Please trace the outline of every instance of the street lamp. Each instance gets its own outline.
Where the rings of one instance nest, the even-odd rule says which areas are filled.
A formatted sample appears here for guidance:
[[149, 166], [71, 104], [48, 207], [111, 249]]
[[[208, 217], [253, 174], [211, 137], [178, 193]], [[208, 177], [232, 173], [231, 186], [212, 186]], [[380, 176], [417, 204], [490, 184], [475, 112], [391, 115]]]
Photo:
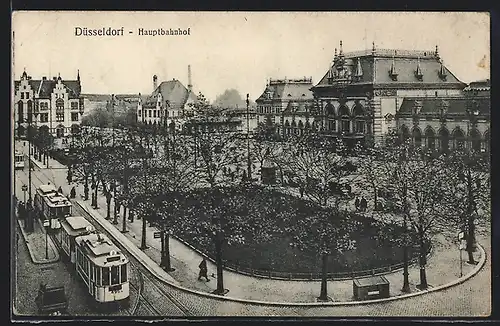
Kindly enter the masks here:
[[48, 229], [50, 225], [50, 219], [47, 219], [43, 221], [43, 226], [45, 230], [45, 259], [48, 259]]
[[[408, 207], [407, 195], [408, 191], [406, 182], [404, 182], [403, 187], [403, 232], [403, 264], [403, 286], [401, 291], [404, 293], [410, 292], [409, 281], [409, 270], [408, 272], [409, 265], [408, 248], [409, 236], [407, 222], [409, 212]], [[407, 150], [406, 146], [403, 146], [400, 159], [402, 163], [407, 161]]]
[[251, 181], [252, 180], [251, 167], [250, 148], [250, 146], [249, 137], [250, 137], [249, 132], [249, 94], [247, 94], [246, 101], [246, 117], [247, 137], [247, 176], [249, 181]]

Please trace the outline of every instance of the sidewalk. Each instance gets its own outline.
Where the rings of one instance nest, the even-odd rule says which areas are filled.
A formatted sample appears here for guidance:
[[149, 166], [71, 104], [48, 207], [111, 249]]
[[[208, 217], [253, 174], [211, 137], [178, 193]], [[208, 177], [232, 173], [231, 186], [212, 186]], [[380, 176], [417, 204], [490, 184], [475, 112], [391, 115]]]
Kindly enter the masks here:
[[[224, 286], [230, 291], [227, 296], [244, 299], [278, 302], [315, 302], [320, 290], [320, 281], [287, 281], [253, 277], [226, 270], [224, 274]], [[170, 238], [171, 263], [175, 271], [168, 273], [184, 287], [208, 293], [216, 289], [216, 280], [213, 276], [209, 282], [197, 280], [199, 263], [202, 259], [201, 255], [174, 238]], [[460, 274], [459, 251], [444, 235], [435, 236], [432, 254], [428, 260], [427, 269], [427, 277], [430, 288], [439, 286], [453, 281], [459, 278]], [[352, 301], [352, 280], [344, 281], [328, 281], [329, 294], [333, 301], [341, 302]], [[158, 230], [153, 227], [147, 226], [147, 244], [149, 248], [143, 251], [154, 261], [159, 265], [161, 245], [160, 239], [153, 239], [153, 233]], [[139, 248], [141, 243], [142, 221], [135, 218], [133, 223], [127, 222], [127, 228], [128, 232], [124, 234], [126, 238]], [[391, 296], [401, 295], [402, 281], [402, 270], [384, 275], [390, 283], [390, 290]], [[412, 292], [419, 292], [416, 286], [419, 282], [419, 267], [414, 265], [409, 268], [410, 287]], [[106, 201], [100, 194], [98, 201], [99, 207], [97, 212], [103, 219], [106, 215]], [[463, 253], [463, 276], [472, 271], [474, 267], [465, 263], [467, 254]], [[208, 261], [209, 276], [216, 273], [216, 267], [212, 262]], [[118, 225], [114, 226], [118, 231], [122, 229], [122, 214], [120, 214]], [[87, 204], [89, 211], [94, 211], [90, 206], [90, 200]], [[475, 253], [477, 261], [480, 255], [479, 251]], [[111, 216], [113, 211], [111, 206]]]
[[[35, 218], [34, 225], [34, 231], [29, 233], [25, 231], [24, 227], [25, 221], [17, 220], [23, 238], [26, 244], [32, 261], [36, 264], [47, 264], [57, 262], [59, 259], [59, 254], [50, 236], [46, 236], [46, 232], [43, 226], [40, 225], [40, 221]], [[47, 257], [46, 254], [46, 240], [47, 242]]]

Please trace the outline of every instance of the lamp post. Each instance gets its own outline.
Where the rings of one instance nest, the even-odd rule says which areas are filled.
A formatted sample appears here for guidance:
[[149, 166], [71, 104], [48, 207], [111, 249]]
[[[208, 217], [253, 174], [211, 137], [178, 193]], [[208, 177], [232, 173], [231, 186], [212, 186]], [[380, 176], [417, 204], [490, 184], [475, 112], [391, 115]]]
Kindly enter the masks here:
[[28, 190], [29, 194], [28, 203], [26, 207], [27, 211], [27, 218], [25, 228], [27, 232], [32, 232], [34, 229], [34, 224], [32, 210], [32, 178], [31, 173], [32, 169], [31, 148], [31, 143], [33, 134], [32, 125], [33, 114], [31, 107], [28, 107], [28, 165]]
[[28, 189], [28, 187], [24, 184], [23, 183], [22, 188], [24, 199], [23, 203], [24, 205], [25, 207], [26, 205], [26, 192]]
[[[404, 181], [403, 188], [403, 233], [403, 266], [403, 286], [401, 291], [404, 293], [410, 292], [409, 282], [408, 259], [409, 261], [408, 252], [408, 242], [409, 238], [407, 222], [409, 212], [408, 208], [407, 191], [407, 185]], [[406, 163], [408, 158], [407, 155], [407, 148], [403, 145], [401, 154], [400, 158], [402, 163]]]
[[45, 259], [48, 259], [48, 228], [50, 225], [50, 219], [48, 219], [43, 221], [43, 226], [45, 230]]

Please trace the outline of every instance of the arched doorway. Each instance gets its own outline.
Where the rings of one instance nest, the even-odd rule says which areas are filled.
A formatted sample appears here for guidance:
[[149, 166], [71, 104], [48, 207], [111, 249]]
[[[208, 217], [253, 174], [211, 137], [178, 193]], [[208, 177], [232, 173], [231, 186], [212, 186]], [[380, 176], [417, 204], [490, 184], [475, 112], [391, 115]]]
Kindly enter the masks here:
[[291, 124], [292, 132], [295, 135], [297, 135], [297, 125], [294, 119]]
[[474, 151], [479, 152], [481, 151], [481, 136], [477, 129], [472, 129], [469, 136], [471, 149]]
[[449, 149], [449, 133], [447, 129], [446, 128], [442, 128], [439, 132], [440, 149], [443, 151], [448, 151]]
[[299, 120], [298, 125], [298, 129], [300, 137], [301, 136], [304, 134], [304, 125], [302, 121], [303, 120]]
[[421, 147], [422, 143], [422, 137], [420, 129], [418, 127], [414, 127], [412, 131], [412, 137], [413, 143], [415, 147]]
[[425, 132], [425, 136], [427, 143], [427, 148], [431, 150], [435, 150], [435, 133], [433, 129], [430, 126], [426, 128]]
[[452, 137], [454, 140], [455, 149], [457, 149], [461, 150], [465, 149], [465, 136], [463, 132], [460, 128], [457, 128], [453, 131], [452, 136]]

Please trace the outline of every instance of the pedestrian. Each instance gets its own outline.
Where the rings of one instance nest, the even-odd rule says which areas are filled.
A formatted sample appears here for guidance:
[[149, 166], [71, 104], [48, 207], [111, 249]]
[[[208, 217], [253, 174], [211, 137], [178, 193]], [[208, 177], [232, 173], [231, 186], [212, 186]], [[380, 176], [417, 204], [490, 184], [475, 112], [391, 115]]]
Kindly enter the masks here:
[[365, 212], [367, 208], [367, 202], [365, 198], [363, 196], [360, 201], [360, 207], [363, 212]]
[[198, 280], [201, 280], [202, 277], [206, 278], [207, 282], [208, 281], [210, 280], [207, 275], [207, 263], [205, 258], [204, 257], [202, 261], [199, 265], [199, 269], [200, 269], [199, 273]]
[[76, 190], [74, 186], [73, 186], [70, 192], [70, 198], [76, 198]]
[[300, 198], [303, 198], [304, 192], [304, 187], [301, 185], [299, 189], [300, 193]]
[[59, 192], [57, 193], [63, 194], [62, 188], [60, 185], [57, 191]]
[[357, 212], [360, 208], [360, 201], [358, 197], [356, 196], [355, 203], [355, 207]]

